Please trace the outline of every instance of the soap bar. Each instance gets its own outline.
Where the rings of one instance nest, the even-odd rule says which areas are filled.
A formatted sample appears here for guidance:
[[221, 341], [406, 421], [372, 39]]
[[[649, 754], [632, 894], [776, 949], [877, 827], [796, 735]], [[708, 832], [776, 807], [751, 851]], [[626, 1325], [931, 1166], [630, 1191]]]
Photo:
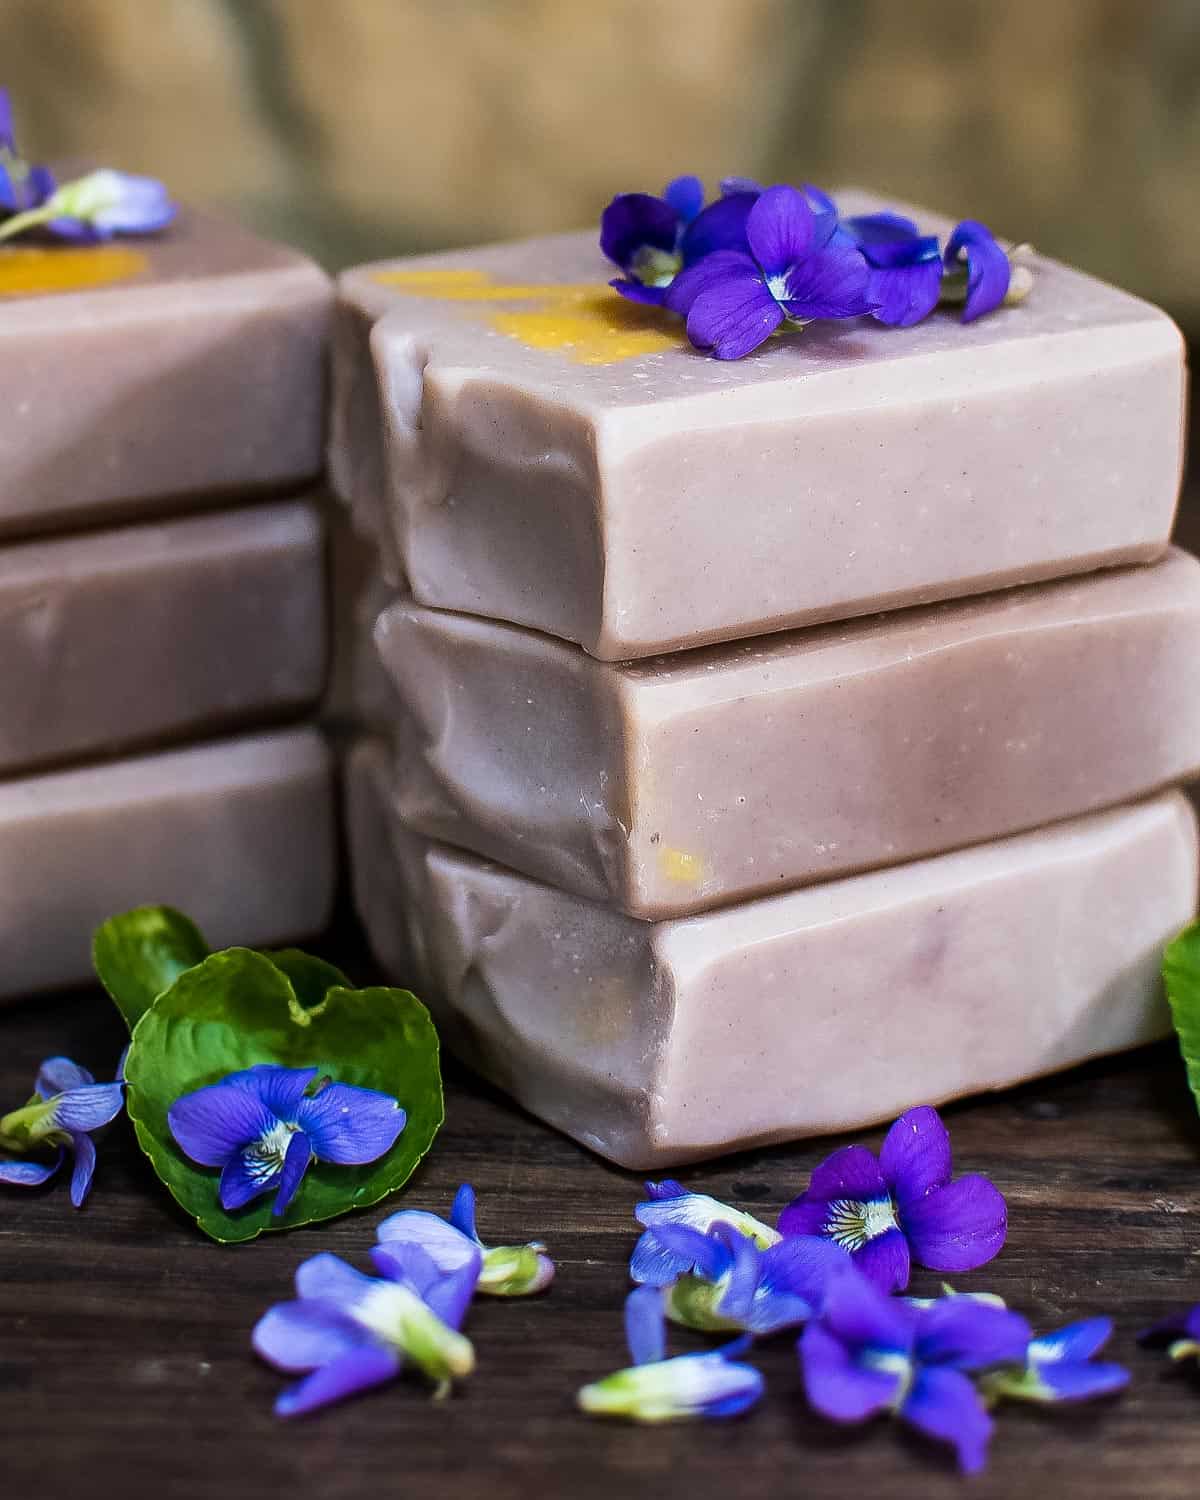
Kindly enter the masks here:
[[0, 536], [15, 536], [197, 504], [255, 489], [294, 486], [315, 477], [321, 467], [325, 360], [333, 287], [319, 267], [298, 253], [205, 213], [185, 209], [161, 236], [80, 247], [57, 245], [0, 247]]
[[389, 811], [384, 755], [367, 743], [350, 764], [350, 812], [357, 903], [380, 961], [434, 1005], [446, 1043], [528, 1109], [626, 1168], [652, 1169], [761, 1143], [866, 1126], [913, 1106], [998, 1088], [1161, 1036], [1169, 1027], [1158, 974], [1163, 946], [1195, 912], [1197, 876], [1196, 818], [1179, 792], [947, 855], [748, 902], [684, 920], [644, 923], [410, 834]]
[[322, 531], [317, 511], [310, 502], [289, 502], [0, 547], [0, 769], [6, 773], [82, 756], [93, 756], [280, 717], [315, 702], [322, 690], [327, 645]]
[[[361, 266], [341, 276], [330, 461], [335, 487], [355, 505], [361, 530], [375, 534], [394, 582], [404, 574], [417, 601], [531, 626], [577, 642], [603, 660], [632, 658], [1158, 557], [1169, 536], [1181, 475], [1184, 376], [1183, 341], [1169, 317], [1144, 302], [1043, 257], [1029, 259], [1035, 282], [1026, 301], [963, 325], [954, 311], [940, 311], [912, 329], [889, 329], [869, 319], [819, 323], [772, 341], [743, 361], [719, 362], [689, 347], [680, 321], [618, 298], [592, 232]], [[865, 212], [883, 201], [852, 192], [839, 196], [845, 212]], [[947, 221], [913, 209], [920, 222], [944, 233]]]
[[330, 755], [316, 731], [307, 729], [227, 740], [80, 769], [0, 782], [0, 998], [14, 999], [39, 990], [83, 981], [90, 976], [90, 945], [94, 927], [116, 913], [142, 904], [171, 904], [191, 915], [213, 946], [278, 944], [311, 936], [328, 922], [334, 883], [334, 838]]
[[363, 716], [395, 726], [393, 803], [408, 826], [640, 917], [676, 916], [753, 895], [935, 853], [1098, 809], [1200, 774], [1200, 561], [1172, 550], [1163, 562], [621, 665], [598, 663], [575, 647], [531, 631], [397, 601], [382, 611], [374, 629], [376, 653], [397, 691], [390, 715], [377, 694]]

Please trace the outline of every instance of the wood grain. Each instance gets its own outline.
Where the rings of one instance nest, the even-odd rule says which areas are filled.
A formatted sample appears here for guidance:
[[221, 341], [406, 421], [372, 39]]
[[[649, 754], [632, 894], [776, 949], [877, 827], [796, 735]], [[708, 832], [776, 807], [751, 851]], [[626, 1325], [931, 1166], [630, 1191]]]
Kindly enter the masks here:
[[[806, 1411], [790, 1340], [757, 1351], [770, 1386], [765, 1403], [742, 1422], [646, 1430], [585, 1419], [572, 1408], [575, 1388], [624, 1362], [620, 1318], [639, 1182], [542, 1126], [465, 1074], [450, 1072], [446, 1129], [401, 1202], [445, 1212], [461, 1179], [476, 1184], [485, 1239], [546, 1238], [560, 1269], [550, 1294], [530, 1302], [479, 1301], [468, 1319], [479, 1370], [448, 1402], [435, 1406], [419, 1382], [407, 1380], [301, 1424], [281, 1425], [270, 1412], [282, 1378], [252, 1357], [248, 1333], [263, 1309], [286, 1296], [297, 1261], [327, 1247], [363, 1265], [379, 1211], [240, 1247], [216, 1247], [187, 1225], [155, 1180], [122, 1121], [103, 1142], [92, 1201], [74, 1213], [62, 1181], [38, 1192], [0, 1190], [0, 1494], [52, 1500], [83, 1492], [180, 1500], [436, 1495], [441, 1500], [650, 1495], [656, 1497], [868, 1494], [875, 1499], [960, 1495], [962, 1484], [945, 1455], [880, 1423], [864, 1432], [832, 1430]], [[1045, 1494], [1101, 1500], [1191, 1495], [1200, 1461], [1200, 1386], [1132, 1344], [1135, 1330], [1178, 1302], [1200, 1300], [1200, 1126], [1173, 1047], [1166, 1045], [948, 1110], [960, 1170], [987, 1171], [1009, 1198], [1010, 1236], [1000, 1259], [959, 1284], [997, 1290], [1042, 1327], [1108, 1310], [1118, 1319], [1111, 1355], [1131, 1365], [1134, 1383], [1122, 1398], [1073, 1412], [1002, 1411], [989, 1472], [970, 1486], [975, 1498], [1011, 1496], [1034, 1479]], [[41, 1058], [62, 1051], [105, 1076], [122, 1046], [121, 1027], [98, 991], [38, 1001], [0, 1015], [0, 1101], [23, 1101]], [[687, 1184], [770, 1216], [803, 1187], [827, 1140], [749, 1153], [685, 1172]], [[937, 1278], [918, 1272], [913, 1290], [935, 1291]], [[680, 1333], [676, 1351], [702, 1343]]]

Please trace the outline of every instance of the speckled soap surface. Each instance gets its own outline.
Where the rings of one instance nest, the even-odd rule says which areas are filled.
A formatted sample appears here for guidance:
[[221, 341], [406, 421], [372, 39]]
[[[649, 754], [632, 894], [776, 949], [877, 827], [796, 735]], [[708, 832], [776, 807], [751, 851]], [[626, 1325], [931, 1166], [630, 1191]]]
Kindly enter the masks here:
[[15, 244], [0, 248], [0, 538], [184, 508], [218, 498], [295, 485], [315, 477], [321, 467], [326, 348], [332, 301], [332, 283], [316, 265], [298, 252], [205, 213], [185, 207], [162, 235], [89, 246]]
[[1162, 947], [1195, 911], [1197, 873], [1196, 818], [1179, 792], [954, 853], [731, 906], [684, 920], [644, 923], [411, 834], [388, 806], [386, 756], [368, 743], [348, 767], [356, 901], [379, 959], [398, 980], [423, 986], [449, 1044], [526, 1107], [623, 1166], [653, 1168], [771, 1140], [844, 1130], [889, 1118], [903, 1108], [1008, 1085], [1165, 1034], [1169, 1026], [1159, 978]]
[[[592, 231], [359, 267], [340, 278], [330, 462], [336, 486], [380, 545], [393, 582], [405, 577], [417, 602], [513, 621], [575, 641], [601, 659], [620, 660], [1159, 557], [1170, 533], [1181, 468], [1184, 355], [1178, 329], [1153, 306], [1040, 256], [1030, 258], [1035, 284], [1027, 300], [964, 326], [947, 310], [910, 329], [887, 329], [868, 319], [812, 325], [732, 364], [693, 351], [676, 321], [619, 300]], [[882, 200], [849, 192], [838, 196], [846, 213], [880, 207]], [[933, 231], [947, 221], [911, 209]]]
[[373, 630], [373, 654], [394, 687], [392, 699], [360, 686], [365, 716], [392, 732], [391, 802], [407, 826], [641, 918], [681, 915], [735, 900], [948, 850], [1112, 805], [1200, 774], [1200, 561], [1173, 549], [1162, 562], [626, 664], [604, 664], [547, 635], [398, 600], [381, 610]]

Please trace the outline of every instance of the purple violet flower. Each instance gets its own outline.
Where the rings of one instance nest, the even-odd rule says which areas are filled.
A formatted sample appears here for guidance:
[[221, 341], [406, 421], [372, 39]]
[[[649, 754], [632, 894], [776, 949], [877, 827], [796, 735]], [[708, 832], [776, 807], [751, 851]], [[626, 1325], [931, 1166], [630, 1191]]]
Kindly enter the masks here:
[[0, 87], [0, 214], [16, 214], [37, 208], [55, 192], [55, 179], [48, 168], [26, 162], [16, 146], [10, 96], [6, 89]]
[[958, 1273], [991, 1261], [1003, 1246], [1007, 1224], [1005, 1199], [987, 1179], [974, 1173], [951, 1182], [952, 1161], [949, 1134], [935, 1109], [924, 1105], [904, 1113], [889, 1130], [878, 1159], [865, 1147], [854, 1145], [837, 1150], [813, 1171], [808, 1190], [785, 1208], [778, 1219], [782, 1234], [823, 1234], [850, 1252], [857, 1266], [884, 1291], [903, 1290], [908, 1284], [911, 1259], [932, 1270]]
[[475, 1225], [475, 1192], [469, 1184], [463, 1184], [456, 1193], [449, 1222], [437, 1215], [423, 1210], [402, 1210], [387, 1217], [377, 1226], [377, 1239], [384, 1250], [399, 1242], [418, 1245], [444, 1270], [455, 1270], [476, 1254], [482, 1258], [476, 1292], [496, 1296], [525, 1296], [541, 1292], [552, 1282], [556, 1268], [540, 1242], [487, 1248], [478, 1237]]
[[683, 1225], [704, 1236], [717, 1223], [729, 1225], [760, 1248], [766, 1249], [780, 1241], [780, 1234], [754, 1217], [706, 1195], [689, 1193], [679, 1182], [669, 1179], [658, 1183], [646, 1182], [647, 1199], [637, 1204], [634, 1215], [646, 1232], [640, 1236], [631, 1257], [630, 1276], [636, 1282], [659, 1287], [668, 1286], [693, 1269], [694, 1261], [685, 1253], [679, 1253], [659, 1237], [658, 1231], [665, 1226]]
[[690, 1264], [690, 1269], [666, 1290], [664, 1308], [669, 1320], [705, 1332], [744, 1332], [763, 1337], [806, 1322], [821, 1305], [829, 1279], [850, 1264], [849, 1256], [830, 1240], [815, 1236], [793, 1236], [761, 1250], [744, 1233], [728, 1223], [717, 1223], [705, 1234], [681, 1224], [665, 1224], [646, 1233], [667, 1253]]
[[667, 291], [679, 271], [719, 249], [745, 249], [745, 223], [754, 198], [752, 194], [728, 195], [703, 208], [703, 187], [698, 177], [686, 176], [670, 182], [659, 197], [642, 193], [622, 194], [614, 198], [602, 214], [600, 244], [603, 253], [626, 273], [609, 284], [627, 299], [650, 305], [664, 305]]
[[1004, 1398], [1047, 1404], [1076, 1402], [1114, 1393], [1128, 1385], [1129, 1372], [1118, 1364], [1095, 1361], [1092, 1357], [1110, 1339], [1113, 1329], [1112, 1319], [1104, 1316], [1077, 1322], [1031, 1340], [1026, 1351], [1024, 1363], [1005, 1366], [984, 1375], [980, 1381], [980, 1392], [989, 1404]]
[[942, 293], [943, 265], [940, 247], [936, 236], [923, 236], [912, 221], [898, 214], [883, 212], [840, 219], [839, 228], [858, 248], [870, 267], [869, 293], [876, 304], [873, 317], [890, 326], [910, 326], [924, 319], [937, 305]]
[[1200, 1303], [1178, 1312], [1141, 1331], [1137, 1336], [1139, 1344], [1152, 1348], [1166, 1348], [1170, 1358], [1174, 1361], [1200, 1358]]
[[298, 1299], [273, 1306], [258, 1322], [251, 1337], [256, 1353], [279, 1370], [308, 1376], [279, 1396], [274, 1409], [280, 1417], [300, 1416], [396, 1378], [408, 1358], [436, 1383], [436, 1394], [444, 1394], [453, 1378], [466, 1376], [474, 1367], [474, 1348], [459, 1331], [469, 1305], [480, 1265], [478, 1252], [454, 1270], [444, 1271], [416, 1245], [403, 1245], [375, 1257], [383, 1278], [364, 1275], [333, 1254], [321, 1253], [300, 1264], [295, 1280]]
[[946, 1298], [925, 1309], [885, 1295], [866, 1277], [851, 1267], [830, 1282], [821, 1313], [806, 1326], [798, 1344], [807, 1398], [814, 1409], [837, 1423], [858, 1423], [888, 1411], [931, 1438], [951, 1444], [965, 1473], [983, 1468], [993, 1424], [969, 1374], [998, 1366], [1023, 1364], [1030, 1339], [1029, 1325], [1018, 1314], [965, 1297]]
[[405, 1127], [406, 1115], [395, 1099], [385, 1093], [318, 1078], [318, 1067], [295, 1069], [261, 1063], [179, 1098], [168, 1112], [168, 1123], [175, 1140], [186, 1155], [198, 1165], [221, 1168], [219, 1197], [222, 1208], [230, 1212], [275, 1189], [274, 1216], [285, 1213], [313, 1160], [340, 1165], [362, 1165], [385, 1155]]
[[[78, 1209], [88, 1197], [95, 1169], [96, 1150], [91, 1134], [111, 1122], [120, 1111], [124, 1101], [123, 1071], [119, 1069], [117, 1081], [98, 1085], [90, 1072], [64, 1057], [53, 1057], [43, 1062], [37, 1076], [34, 1094], [26, 1105], [0, 1118], [0, 1183], [21, 1186], [39, 1186], [56, 1174], [69, 1148], [74, 1158], [70, 1190], [71, 1203]], [[56, 1151], [51, 1161], [40, 1160], [35, 1153], [41, 1148]]]
[[153, 179], [103, 168], [60, 186], [38, 204], [0, 223], [0, 241], [40, 227], [60, 238], [87, 243], [106, 241], [118, 235], [136, 235], [157, 232], [171, 222], [177, 211], [164, 185]]
[[632, 1365], [582, 1388], [576, 1397], [579, 1408], [591, 1415], [618, 1416], [649, 1424], [700, 1418], [717, 1419], [735, 1417], [755, 1404], [764, 1392], [762, 1373], [736, 1359], [751, 1343], [746, 1336], [718, 1350], [667, 1358], [662, 1292], [654, 1287], [639, 1286], [630, 1293], [625, 1302], [625, 1329]]
[[870, 313], [874, 305], [868, 293], [869, 270], [858, 249], [836, 240], [836, 219], [816, 211], [803, 191], [778, 184], [754, 199], [746, 219], [747, 252], [719, 248], [679, 273], [667, 291], [666, 306], [686, 317], [688, 335], [693, 344], [724, 360], [742, 358], [757, 348], [787, 319], [800, 323], [820, 318], [845, 318]]
[[944, 255], [945, 278], [952, 286], [955, 278], [960, 277], [965, 264], [966, 280], [962, 322], [970, 322], [1000, 306], [1008, 294], [1012, 272], [1009, 258], [986, 226], [976, 220], [964, 220], [954, 230], [947, 244]]

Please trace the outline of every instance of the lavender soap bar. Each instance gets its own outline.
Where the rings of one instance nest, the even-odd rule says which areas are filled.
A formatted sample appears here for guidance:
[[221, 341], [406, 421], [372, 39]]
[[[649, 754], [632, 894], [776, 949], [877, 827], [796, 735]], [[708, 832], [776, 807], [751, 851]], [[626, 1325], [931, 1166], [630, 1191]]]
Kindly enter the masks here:
[[0, 937], [5, 959], [0, 974], [0, 999], [14, 999], [38, 990], [83, 981], [91, 974], [90, 935], [109, 915], [138, 905], [168, 903], [189, 912], [213, 945], [274, 945], [310, 936], [328, 922], [335, 874], [330, 755], [319, 735], [311, 729], [217, 741], [202, 746], [0, 783]]
[[6, 773], [86, 755], [98, 755], [280, 717], [314, 703], [322, 691], [327, 650], [322, 527], [312, 503], [290, 502], [0, 547], [0, 770]]
[[[576, 642], [598, 658], [616, 661], [1159, 557], [1169, 537], [1181, 472], [1184, 353], [1178, 329], [1156, 308], [1060, 264], [1032, 256], [1033, 289], [1026, 300], [965, 325], [946, 310], [911, 328], [886, 328], [870, 319], [814, 324], [728, 364], [697, 353], [669, 315], [622, 301], [605, 283], [613, 273], [589, 232], [359, 267], [341, 276], [330, 459], [335, 485], [381, 548], [393, 582], [405, 577], [417, 602], [524, 624]], [[886, 206], [863, 194], [838, 197], [846, 214]], [[913, 209], [924, 228], [945, 233], [947, 222]]]
[[0, 247], [0, 536], [14, 536], [150, 513], [247, 491], [296, 485], [313, 478], [321, 468], [325, 355], [332, 300], [332, 284], [316, 265], [290, 248], [268, 242], [231, 223], [185, 208], [159, 236], [80, 246], [11, 244]]
[[396, 978], [421, 984], [450, 1045], [524, 1106], [624, 1167], [647, 1169], [780, 1139], [845, 1130], [891, 1117], [905, 1107], [1004, 1086], [1166, 1034], [1169, 1024], [1158, 977], [1162, 948], [1196, 910], [1197, 858], [1195, 815], [1179, 793], [951, 854], [741, 904], [677, 922], [643, 923], [414, 836], [389, 812], [384, 756], [368, 744], [350, 762], [350, 807], [357, 901], [377, 955]]
[[393, 803], [407, 826], [642, 918], [680, 915], [741, 898], [947, 850], [1108, 806], [1200, 774], [1200, 561], [1174, 550], [1161, 563], [622, 665], [602, 663], [547, 635], [399, 601], [383, 610], [374, 628], [375, 655], [396, 689], [394, 706], [373, 711], [395, 729]]

